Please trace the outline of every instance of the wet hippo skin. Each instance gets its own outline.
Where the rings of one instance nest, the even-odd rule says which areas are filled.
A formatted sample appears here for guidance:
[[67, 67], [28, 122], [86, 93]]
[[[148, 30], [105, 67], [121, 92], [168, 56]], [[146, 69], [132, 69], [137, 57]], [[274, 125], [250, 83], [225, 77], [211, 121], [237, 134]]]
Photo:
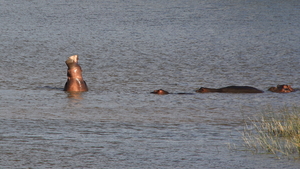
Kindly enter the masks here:
[[155, 90], [152, 92], [150, 93], [154, 94], [163, 95], [168, 94], [170, 93], [162, 89], [158, 89], [160, 90]]
[[88, 88], [85, 81], [83, 79], [82, 74], [82, 70], [79, 64], [78, 63], [78, 55], [73, 55], [68, 58], [65, 63], [68, 66], [67, 75], [68, 78], [66, 83], [64, 87], [64, 91], [82, 92], [87, 91], [88, 91]]
[[296, 91], [289, 85], [277, 85], [277, 87], [270, 87], [268, 90], [272, 92], [283, 93], [287, 93]]
[[253, 87], [249, 86], [227, 86], [229, 87], [217, 88], [209, 88], [201, 87], [200, 89], [196, 90], [196, 92], [201, 93], [215, 92], [224, 93], [263, 93], [263, 91]]
[[162, 89], [158, 89], [160, 90], [155, 90], [152, 92], [150, 93], [155, 94], [161, 95], [172, 94], [187, 95], [192, 95], [195, 93], [169, 93], [169, 92]]

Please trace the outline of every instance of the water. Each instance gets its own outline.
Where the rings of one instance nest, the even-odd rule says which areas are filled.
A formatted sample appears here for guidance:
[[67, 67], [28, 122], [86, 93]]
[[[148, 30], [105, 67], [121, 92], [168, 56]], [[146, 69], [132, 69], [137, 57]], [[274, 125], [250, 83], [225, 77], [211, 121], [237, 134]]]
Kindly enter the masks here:
[[[249, 151], [244, 151], [241, 135], [245, 120], [268, 106], [275, 107], [299, 105], [299, 93], [280, 94], [267, 92], [268, 87], [280, 84], [289, 84], [298, 89], [299, 80], [300, 2], [294, 1], [265, 0], [243, 1], [201, 0], [171, 1], [167, 0], [113, 1], [68, 1], [58, 0], [54, 2], [30, 0], [26, 1], [14, 0], [1, 0], [0, 11], [1, 32], [0, 41], [1, 56], [0, 93], [0, 164], [1, 168], [200, 168], [268, 168], [298, 168], [300, 162], [284, 159], [278, 159], [266, 154], [253, 154]], [[83, 70], [83, 76], [91, 91], [81, 94], [66, 93], [62, 91], [66, 78], [67, 67], [64, 62], [72, 54], [79, 54], [79, 62]], [[151, 91], [162, 88], [170, 92], [192, 92], [201, 87], [224, 87], [230, 85], [250, 85], [266, 91], [262, 94], [220, 94], [216, 93], [187, 95], [151, 95]]]

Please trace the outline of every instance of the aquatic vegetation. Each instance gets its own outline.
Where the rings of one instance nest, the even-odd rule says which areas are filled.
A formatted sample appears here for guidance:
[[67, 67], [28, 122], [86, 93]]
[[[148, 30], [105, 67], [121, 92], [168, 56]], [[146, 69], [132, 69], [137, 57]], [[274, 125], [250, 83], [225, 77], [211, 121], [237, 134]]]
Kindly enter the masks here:
[[295, 158], [300, 158], [300, 108], [295, 107], [293, 108], [284, 108], [277, 110], [270, 109], [260, 114], [255, 119], [250, 119], [251, 123], [245, 129], [243, 135], [243, 139], [247, 147], [257, 153], [261, 153], [262, 151], [267, 152], [274, 154], [279, 158], [285, 156]]

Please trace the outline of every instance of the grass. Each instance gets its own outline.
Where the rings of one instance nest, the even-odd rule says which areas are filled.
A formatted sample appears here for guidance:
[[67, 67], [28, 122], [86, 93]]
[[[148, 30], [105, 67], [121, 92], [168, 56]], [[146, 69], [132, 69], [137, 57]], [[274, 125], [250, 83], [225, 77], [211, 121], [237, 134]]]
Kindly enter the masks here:
[[251, 123], [245, 129], [243, 135], [243, 139], [247, 147], [257, 153], [268, 152], [274, 154], [279, 158], [285, 156], [299, 159], [300, 155], [300, 108], [283, 108], [276, 111], [272, 109], [269, 109], [262, 113], [257, 117], [253, 119], [250, 119]]

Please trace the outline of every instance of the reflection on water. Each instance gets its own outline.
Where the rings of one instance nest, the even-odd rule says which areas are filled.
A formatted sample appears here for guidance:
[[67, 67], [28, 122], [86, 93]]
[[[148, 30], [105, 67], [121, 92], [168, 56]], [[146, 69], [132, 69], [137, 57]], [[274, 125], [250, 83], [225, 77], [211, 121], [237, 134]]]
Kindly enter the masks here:
[[68, 106], [71, 107], [77, 107], [82, 106], [81, 103], [82, 98], [83, 100], [82, 92], [64, 92], [67, 94], [67, 98], [69, 98], [68, 102], [69, 102]]
[[82, 94], [82, 92], [65, 92], [69, 95], [67, 97], [73, 100], [78, 100], [79, 101], [83, 99]]
[[[299, 91], [285, 94], [267, 92], [269, 87], [279, 84], [289, 84], [298, 89], [300, 56], [299, 46], [300, 6], [299, 1], [220, 1], [201, 0], [173, 1], [164, 0], [156, 1], [71, 1], [58, 0], [53, 2], [15, 0], [2, 2], [0, 8], [1, 33], [0, 40], [1, 45], [0, 104], [0, 168], [157, 168], [234, 168], [298, 168], [298, 162], [272, 159], [267, 155], [253, 155], [249, 152], [228, 149], [227, 144], [243, 149], [241, 135], [245, 121], [268, 106], [274, 107], [298, 105]], [[84, 93], [64, 92], [63, 87], [66, 81], [66, 73], [65, 58], [79, 53], [84, 80], [89, 84], [89, 91]], [[194, 93], [201, 87], [219, 88], [231, 85], [253, 86], [266, 92], [261, 94]], [[173, 93], [193, 93], [193, 95], [154, 95], [149, 92], [161, 88]]]

